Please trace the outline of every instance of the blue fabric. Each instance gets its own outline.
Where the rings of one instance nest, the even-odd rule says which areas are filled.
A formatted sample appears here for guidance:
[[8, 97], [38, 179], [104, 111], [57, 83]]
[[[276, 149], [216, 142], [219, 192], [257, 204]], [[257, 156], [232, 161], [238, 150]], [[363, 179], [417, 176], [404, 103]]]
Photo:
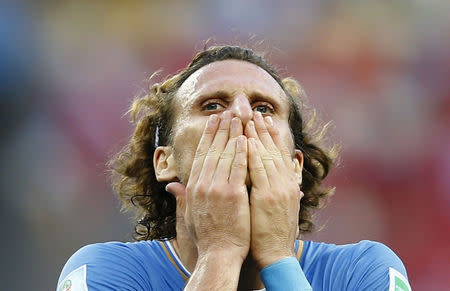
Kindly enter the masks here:
[[[182, 290], [185, 284], [184, 280], [174, 265], [170, 262], [160, 244], [156, 240], [130, 243], [111, 242], [89, 245], [80, 249], [68, 260], [61, 273], [58, 284], [72, 271], [85, 264], [87, 265], [87, 284], [90, 291], [97, 290]], [[380, 243], [369, 241], [362, 241], [356, 244], [338, 245], [305, 241], [300, 262], [300, 267], [314, 291], [325, 290], [367, 290], [389, 290], [389, 266], [395, 269], [407, 277], [406, 270], [401, 261], [392, 250]]]
[[298, 260], [294, 257], [289, 257], [280, 260], [271, 264], [263, 269], [260, 273], [261, 278], [267, 291], [285, 290], [312, 291], [311, 287], [304, 274], [301, 268]]
[[68, 261], [64, 267], [58, 280], [58, 284], [72, 271], [85, 264], [87, 265], [87, 285], [90, 291], [103, 290], [181, 290], [184, 288], [185, 282], [174, 265], [170, 262], [160, 244], [156, 241], [143, 241], [131, 243], [111, 242], [94, 244], [86, 246], [77, 251]]
[[392, 250], [383, 244], [376, 242], [365, 240], [355, 244], [343, 245], [338, 245], [305, 241], [300, 265], [314, 291], [321, 290], [363, 290], [367, 291], [376, 290], [389, 290], [389, 267], [394, 268], [407, 278], [406, 270], [402, 262]]

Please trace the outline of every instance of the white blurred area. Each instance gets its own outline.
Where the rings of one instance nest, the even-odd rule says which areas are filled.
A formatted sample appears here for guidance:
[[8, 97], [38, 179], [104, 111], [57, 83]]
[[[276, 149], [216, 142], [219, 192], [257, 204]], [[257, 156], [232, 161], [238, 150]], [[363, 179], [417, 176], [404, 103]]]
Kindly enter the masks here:
[[324, 121], [333, 120], [332, 138], [343, 146], [340, 166], [333, 170], [326, 185], [337, 185], [337, 190], [326, 209], [317, 213], [320, 231], [304, 238], [339, 243], [346, 243], [367, 239], [380, 241], [391, 247], [405, 262], [413, 290], [443, 290], [450, 285], [447, 273], [450, 266], [450, 129], [450, 26], [448, 1], [287, 1], [177, 1], [6, 1], [0, 5], [0, 47], [1, 113], [0, 178], [1, 256], [0, 279], [3, 290], [54, 290], [61, 269], [68, 257], [80, 247], [89, 243], [113, 240], [127, 241], [132, 239], [133, 224], [129, 217], [120, 213], [120, 206], [108, 184], [106, 162], [131, 136], [133, 128], [125, 114], [135, 94], [145, 86], [144, 80], [157, 70], [162, 69], [159, 80], [185, 66], [211, 36], [218, 43], [246, 44], [268, 53], [268, 60], [279, 68], [283, 76], [293, 76], [303, 85], [311, 105], [318, 108]]

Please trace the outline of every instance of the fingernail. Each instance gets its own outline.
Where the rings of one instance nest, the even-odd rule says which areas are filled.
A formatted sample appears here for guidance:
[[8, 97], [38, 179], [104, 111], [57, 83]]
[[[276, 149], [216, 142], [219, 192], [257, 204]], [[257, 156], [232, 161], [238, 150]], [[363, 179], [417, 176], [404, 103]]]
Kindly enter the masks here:
[[253, 129], [254, 127], [254, 122], [253, 121], [249, 121], [248, 124], [249, 129]]
[[271, 126], [273, 126], [273, 120], [270, 116], [266, 116], [268, 117], [265, 117], [265, 121]]
[[255, 120], [260, 121], [262, 120], [262, 114], [260, 112], [256, 112], [255, 115]]
[[222, 119], [230, 119], [231, 117], [231, 111], [225, 111], [222, 115]]
[[232, 119], [231, 126], [232, 129], [237, 129], [239, 125], [239, 118], [235, 117]]
[[214, 114], [210, 116], [209, 119], [210, 123], [213, 124], [217, 123], [218, 120], [218, 116], [215, 114]]

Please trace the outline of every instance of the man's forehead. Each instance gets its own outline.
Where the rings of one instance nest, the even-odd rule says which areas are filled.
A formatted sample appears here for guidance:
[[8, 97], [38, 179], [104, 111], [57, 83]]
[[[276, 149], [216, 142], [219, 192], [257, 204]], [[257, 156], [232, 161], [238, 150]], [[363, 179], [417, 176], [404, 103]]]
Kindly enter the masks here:
[[262, 68], [254, 64], [245, 61], [231, 59], [211, 63], [201, 68], [192, 74], [182, 85], [178, 91], [178, 97], [182, 99], [210, 93], [217, 91], [229, 91], [241, 89], [254, 91], [259, 94], [264, 95], [269, 95], [275, 97], [279, 97], [284, 99], [285, 95], [283, 90], [276, 80]]

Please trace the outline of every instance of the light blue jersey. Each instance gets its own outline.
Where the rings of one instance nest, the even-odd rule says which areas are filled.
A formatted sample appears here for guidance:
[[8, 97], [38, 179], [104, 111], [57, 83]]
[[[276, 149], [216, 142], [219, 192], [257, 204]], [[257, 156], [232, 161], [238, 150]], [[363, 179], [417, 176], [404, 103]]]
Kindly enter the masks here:
[[[182, 290], [191, 274], [182, 264], [168, 241], [142, 241], [130, 243], [113, 242], [93, 244], [83, 247], [70, 258], [64, 267], [59, 278], [57, 290], [69, 290], [74, 291], [83, 290]], [[410, 291], [405, 268], [400, 260], [391, 249], [382, 244], [370, 241], [362, 241], [356, 244], [338, 245], [307, 241], [303, 242], [296, 241], [295, 247], [301, 268], [314, 291], [325, 290], [391, 290]]]
[[355, 244], [338, 245], [305, 241], [300, 262], [301, 267], [314, 291], [323, 290], [363, 290], [410, 291], [411, 289], [407, 280], [407, 275], [406, 270], [402, 262], [396, 254], [389, 248], [381, 243], [365, 240]]

